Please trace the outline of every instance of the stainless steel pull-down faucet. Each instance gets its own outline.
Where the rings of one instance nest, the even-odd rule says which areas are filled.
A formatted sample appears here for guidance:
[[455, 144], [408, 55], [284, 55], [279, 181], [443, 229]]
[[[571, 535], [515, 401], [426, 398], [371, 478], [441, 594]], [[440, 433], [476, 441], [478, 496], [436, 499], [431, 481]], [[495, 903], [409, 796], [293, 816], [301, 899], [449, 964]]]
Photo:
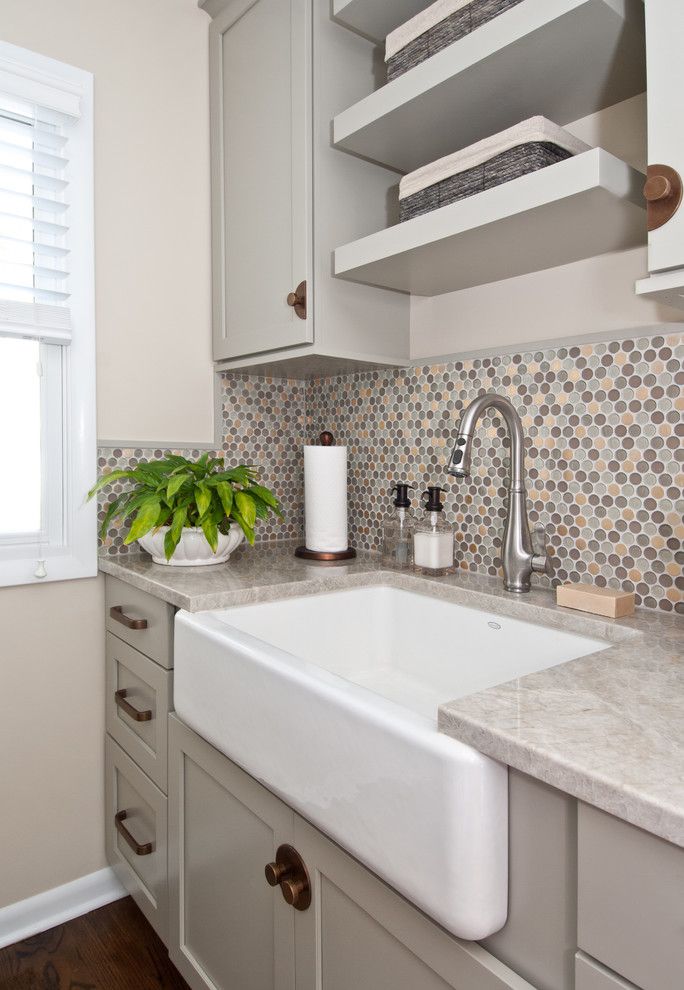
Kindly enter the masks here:
[[448, 473], [459, 478], [467, 478], [470, 474], [473, 435], [478, 421], [487, 409], [494, 408], [505, 421], [510, 439], [510, 485], [508, 493], [508, 509], [504, 530], [502, 550], [502, 559], [505, 589], [512, 592], [521, 593], [530, 591], [530, 579], [533, 572], [548, 573], [550, 562], [546, 550], [544, 528], [536, 530], [534, 544], [530, 531], [527, 513], [524, 477], [524, 437], [521, 421], [515, 409], [508, 399], [495, 393], [487, 393], [474, 400], [463, 413], [458, 428], [458, 434], [449, 462]]

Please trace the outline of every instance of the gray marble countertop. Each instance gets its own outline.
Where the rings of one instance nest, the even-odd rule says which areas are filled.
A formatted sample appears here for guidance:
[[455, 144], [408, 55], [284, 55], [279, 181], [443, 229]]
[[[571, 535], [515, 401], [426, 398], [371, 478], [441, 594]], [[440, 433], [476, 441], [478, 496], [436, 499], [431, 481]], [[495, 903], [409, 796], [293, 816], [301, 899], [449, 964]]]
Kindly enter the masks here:
[[326, 565], [306, 562], [293, 557], [294, 543], [278, 542], [240, 549], [227, 565], [204, 568], [176, 568], [153, 564], [147, 555], [100, 557], [100, 569], [183, 609], [198, 611], [382, 583], [417, 591], [468, 606], [606, 640], [612, 644], [605, 650], [442, 705], [439, 710], [439, 730], [476, 748], [482, 752], [669, 841], [684, 847], [684, 619], [642, 609], [629, 619], [609, 620], [556, 606], [553, 593], [540, 588], [520, 597], [504, 592], [500, 580], [460, 572], [440, 579], [383, 569], [378, 555], [360, 554], [356, 561]]

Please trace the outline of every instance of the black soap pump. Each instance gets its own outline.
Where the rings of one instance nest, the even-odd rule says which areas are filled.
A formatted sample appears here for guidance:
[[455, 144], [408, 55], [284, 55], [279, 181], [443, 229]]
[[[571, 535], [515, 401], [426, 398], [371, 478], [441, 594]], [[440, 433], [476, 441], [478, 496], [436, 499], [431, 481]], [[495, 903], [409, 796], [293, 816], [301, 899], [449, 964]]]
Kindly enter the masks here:
[[421, 499], [425, 501], [423, 517], [417, 522], [414, 537], [414, 559], [416, 568], [427, 574], [442, 575], [453, 569], [454, 559], [454, 527], [444, 518], [441, 494], [445, 490], [438, 486], [428, 486]]
[[408, 492], [414, 487], [402, 482], [397, 482], [390, 491], [390, 495], [396, 494], [393, 500], [393, 507], [383, 523], [383, 540], [382, 549], [383, 563], [389, 566], [400, 568], [411, 567], [413, 562], [413, 549], [414, 519]]

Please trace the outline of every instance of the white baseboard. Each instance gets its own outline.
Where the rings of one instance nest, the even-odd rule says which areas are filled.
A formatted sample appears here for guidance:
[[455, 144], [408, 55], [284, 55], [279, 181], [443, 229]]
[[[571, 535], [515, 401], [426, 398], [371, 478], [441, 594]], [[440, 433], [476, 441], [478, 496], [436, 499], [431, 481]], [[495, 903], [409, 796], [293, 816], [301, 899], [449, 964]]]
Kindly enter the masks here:
[[110, 868], [105, 868], [61, 886], [0, 909], [0, 949], [47, 930], [125, 896], [126, 892]]

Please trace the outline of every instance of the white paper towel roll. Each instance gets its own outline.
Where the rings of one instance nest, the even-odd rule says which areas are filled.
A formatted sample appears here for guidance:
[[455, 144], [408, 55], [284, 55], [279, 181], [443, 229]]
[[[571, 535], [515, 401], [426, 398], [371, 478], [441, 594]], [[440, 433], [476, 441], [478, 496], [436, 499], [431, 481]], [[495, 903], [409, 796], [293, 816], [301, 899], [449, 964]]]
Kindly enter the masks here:
[[306, 547], [310, 550], [332, 552], [346, 550], [348, 546], [347, 523], [347, 448], [343, 446], [304, 446], [305, 528]]

